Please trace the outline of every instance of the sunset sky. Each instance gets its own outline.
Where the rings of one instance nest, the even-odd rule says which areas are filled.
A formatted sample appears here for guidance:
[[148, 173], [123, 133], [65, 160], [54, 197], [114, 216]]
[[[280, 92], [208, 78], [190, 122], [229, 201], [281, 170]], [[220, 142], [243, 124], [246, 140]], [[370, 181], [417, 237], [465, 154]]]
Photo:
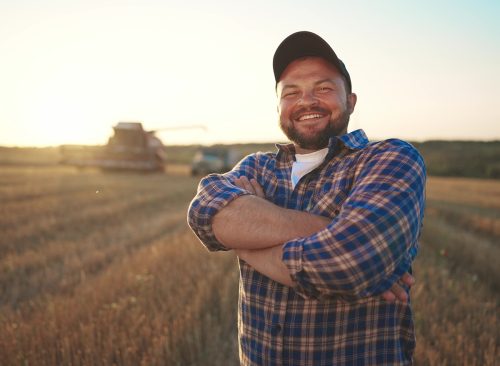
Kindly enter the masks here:
[[325, 38], [347, 65], [359, 102], [351, 118], [350, 131], [362, 127], [371, 139], [395, 137], [419, 141], [429, 139], [500, 139], [500, 1], [406, 1], [402, 0], [356, 1], [285, 1], [257, 0], [242, 2], [232, 1], [98, 0], [0, 0], [0, 146], [49, 146], [69, 143], [86, 144], [104, 144], [118, 121], [142, 121], [148, 130], [162, 127], [204, 124], [208, 129], [164, 132], [159, 135], [166, 144], [217, 143], [267, 141], [285, 141], [278, 126], [272, 67], [272, 56], [278, 44], [289, 34], [299, 30], [311, 30]]

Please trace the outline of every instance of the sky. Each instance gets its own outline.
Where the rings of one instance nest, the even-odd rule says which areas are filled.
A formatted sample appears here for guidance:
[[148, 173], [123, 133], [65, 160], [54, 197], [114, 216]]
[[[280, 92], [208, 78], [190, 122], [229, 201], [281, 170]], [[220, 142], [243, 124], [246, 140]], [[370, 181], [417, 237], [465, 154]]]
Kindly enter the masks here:
[[500, 1], [492, 0], [462, 1], [346, 0], [279, 1], [265, 0], [239, 1], [97, 0], [0, 0], [0, 146], [56, 146], [62, 144], [104, 144], [112, 133], [112, 126], [121, 121], [141, 121], [146, 129], [199, 125], [206, 125], [206, 129], [165, 130], [158, 135], [166, 145], [287, 141], [278, 127], [272, 60], [275, 49], [286, 36], [298, 30], [313, 31], [326, 39], [347, 66], [358, 101], [348, 130], [364, 129], [370, 139], [399, 138], [415, 141], [434, 139], [500, 140]]

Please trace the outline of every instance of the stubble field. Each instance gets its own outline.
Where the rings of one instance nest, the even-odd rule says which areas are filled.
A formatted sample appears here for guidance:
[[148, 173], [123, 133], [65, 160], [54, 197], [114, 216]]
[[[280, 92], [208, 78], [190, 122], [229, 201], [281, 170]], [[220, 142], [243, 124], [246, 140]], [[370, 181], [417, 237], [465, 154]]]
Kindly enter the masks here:
[[[208, 254], [187, 228], [185, 217], [188, 204], [196, 189], [197, 181], [180, 170], [171, 170], [165, 174], [102, 173], [96, 170], [79, 171], [68, 167], [0, 166], [0, 359], [2, 365], [238, 365], [236, 318], [238, 278], [236, 258], [230, 253]], [[500, 181], [440, 178], [430, 178], [427, 191], [428, 203], [420, 254], [415, 265], [416, 284], [412, 290], [418, 339], [416, 365], [494, 365], [499, 356], [499, 328], [498, 320], [500, 279]]]

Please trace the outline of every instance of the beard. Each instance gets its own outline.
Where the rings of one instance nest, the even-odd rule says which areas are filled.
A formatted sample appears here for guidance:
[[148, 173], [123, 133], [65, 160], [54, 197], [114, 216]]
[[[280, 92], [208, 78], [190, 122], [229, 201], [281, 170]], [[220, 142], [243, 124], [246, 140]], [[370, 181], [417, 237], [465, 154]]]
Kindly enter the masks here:
[[312, 108], [307, 110], [303, 109], [299, 110], [291, 115], [289, 123], [283, 122], [280, 118], [280, 127], [289, 140], [304, 149], [311, 150], [318, 150], [327, 147], [331, 137], [335, 136], [339, 136], [346, 133], [350, 115], [349, 111], [346, 109], [337, 119], [330, 119], [327, 125], [321, 130], [312, 135], [301, 134], [296, 127], [293, 121], [302, 113], [307, 112], [327, 113], [329, 112], [321, 108]]

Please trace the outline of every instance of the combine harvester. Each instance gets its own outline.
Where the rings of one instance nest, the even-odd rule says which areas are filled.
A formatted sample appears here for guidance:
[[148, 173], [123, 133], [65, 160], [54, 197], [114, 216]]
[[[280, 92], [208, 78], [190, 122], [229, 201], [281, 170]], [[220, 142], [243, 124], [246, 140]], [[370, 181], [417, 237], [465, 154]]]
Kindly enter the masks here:
[[100, 146], [64, 145], [60, 146], [61, 158], [60, 164], [82, 167], [96, 167], [107, 170], [131, 170], [147, 172], [150, 171], [163, 171], [166, 161], [165, 147], [162, 142], [154, 133], [165, 130], [175, 130], [199, 128], [200, 129], [207, 129], [200, 125], [171, 127], [148, 131], [143, 129], [142, 123], [138, 122], [120, 122], [113, 127], [114, 135], [109, 138], [107, 145]]

